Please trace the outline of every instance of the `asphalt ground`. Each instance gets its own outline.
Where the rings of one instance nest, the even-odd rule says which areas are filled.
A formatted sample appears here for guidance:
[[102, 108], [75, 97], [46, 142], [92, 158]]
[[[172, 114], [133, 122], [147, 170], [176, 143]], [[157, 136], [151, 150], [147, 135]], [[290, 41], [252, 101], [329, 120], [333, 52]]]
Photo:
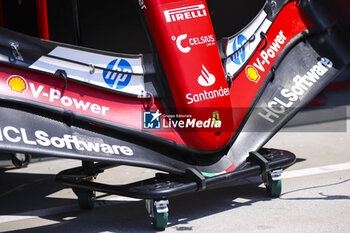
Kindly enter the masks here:
[[[282, 179], [283, 186], [282, 195], [274, 199], [267, 197], [265, 189], [259, 177], [252, 177], [202, 192], [185, 195], [170, 199], [169, 210], [170, 208], [168, 228], [164, 232], [318, 232], [349, 232], [350, 200], [350, 119], [350, 91], [333, 91], [326, 93], [328, 103], [321, 108], [310, 108], [297, 115], [295, 119], [265, 146], [293, 151], [297, 156], [297, 163], [284, 171]], [[14, 169], [9, 160], [3, 156], [0, 162], [0, 232], [140, 232], [154, 232], [142, 200], [98, 193], [97, 205], [93, 210], [85, 211], [79, 209], [76, 198], [71, 190], [55, 182], [55, 175], [62, 170], [80, 165], [80, 161], [59, 159], [37, 158], [26, 168]], [[153, 176], [155, 171], [122, 166], [107, 171], [98, 177], [97, 181], [115, 184], [138, 180]]]

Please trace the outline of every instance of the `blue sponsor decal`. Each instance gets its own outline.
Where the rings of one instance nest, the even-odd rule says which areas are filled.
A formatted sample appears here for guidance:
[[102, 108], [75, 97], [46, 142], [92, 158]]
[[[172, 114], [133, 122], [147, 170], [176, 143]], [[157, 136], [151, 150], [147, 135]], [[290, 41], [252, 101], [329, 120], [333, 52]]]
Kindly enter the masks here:
[[233, 45], [233, 56], [231, 56], [231, 59], [235, 64], [240, 65], [244, 63], [246, 59], [245, 47], [244, 45], [247, 41], [246, 37], [242, 35], [240, 35], [234, 40]]
[[159, 113], [159, 110], [155, 112], [144, 112], [143, 117], [143, 128], [146, 129], [160, 129], [161, 127], [161, 113]]
[[[122, 89], [126, 87], [130, 82], [132, 75], [133, 71], [131, 66], [129, 62], [123, 59], [116, 59], [112, 61], [111, 61], [105, 69], [109, 69], [103, 71], [103, 76], [105, 83], [109, 86], [114, 89]], [[118, 72], [113, 72], [109, 70], [117, 71]], [[126, 72], [124, 73], [118, 73], [120, 72]], [[130, 73], [131, 74], [126, 74], [126, 73]]]

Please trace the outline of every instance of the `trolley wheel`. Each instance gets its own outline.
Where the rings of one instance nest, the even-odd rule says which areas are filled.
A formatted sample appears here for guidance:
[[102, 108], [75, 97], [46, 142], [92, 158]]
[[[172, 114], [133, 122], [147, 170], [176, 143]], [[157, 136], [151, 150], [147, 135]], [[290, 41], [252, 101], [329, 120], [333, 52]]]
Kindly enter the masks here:
[[163, 230], [167, 227], [169, 211], [168, 207], [169, 201], [167, 200], [160, 200], [154, 201], [156, 200], [147, 199], [146, 201], [145, 199], [146, 208], [152, 221], [153, 225], [153, 227], [157, 230]]
[[268, 175], [268, 183], [266, 187], [267, 193], [270, 197], [279, 197], [281, 195], [282, 189], [282, 180], [275, 180], [274, 181], [273, 176], [270, 172]]
[[78, 202], [80, 209], [88, 210], [89, 209], [93, 209], [96, 197], [95, 191], [79, 188], [72, 188], [74, 193], [75, 193], [78, 198]]
[[13, 165], [17, 168], [26, 167], [30, 163], [31, 159], [32, 158], [30, 154], [19, 153], [15, 153], [13, 154], [12, 155], [12, 161]]
[[153, 224], [155, 229], [158, 230], [165, 230], [166, 226], [167, 228], [168, 218], [168, 212], [160, 213], [157, 212], [156, 207], [154, 207], [154, 213]]

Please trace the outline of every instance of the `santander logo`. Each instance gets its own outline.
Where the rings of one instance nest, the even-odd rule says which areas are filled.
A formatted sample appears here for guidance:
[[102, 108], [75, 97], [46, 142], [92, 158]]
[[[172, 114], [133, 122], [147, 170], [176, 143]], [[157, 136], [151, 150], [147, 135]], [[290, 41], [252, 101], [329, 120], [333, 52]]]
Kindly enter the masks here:
[[214, 75], [210, 73], [209, 72], [203, 64], [202, 66], [201, 74], [198, 78], [198, 83], [202, 86], [208, 87], [209, 86], [213, 85], [215, 83], [216, 79]]

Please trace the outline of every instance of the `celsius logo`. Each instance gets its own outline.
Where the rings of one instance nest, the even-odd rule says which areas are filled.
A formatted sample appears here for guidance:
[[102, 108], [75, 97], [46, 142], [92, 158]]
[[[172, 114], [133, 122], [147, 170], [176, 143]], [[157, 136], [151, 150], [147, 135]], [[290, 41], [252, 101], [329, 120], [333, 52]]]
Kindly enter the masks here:
[[[122, 89], [126, 87], [129, 83], [131, 79], [133, 71], [131, 66], [129, 62], [123, 59], [116, 59], [112, 61], [111, 61], [106, 68], [109, 70], [104, 70], [103, 73], [103, 77], [106, 84], [112, 88], [117, 89]], [[115, 72], [112, 71], [117, 71]]]
[[201, 74], [198, 78], [198, 82], [201, 86], [205, 86], [205, 87], [213, 85], [215, 83], [216, 79], [214, 75], [210, 73], [209, 72], [205, 67], [203, 64], [202, 67]]
[[[179, 50], [183, 53], [188, 53], [191, 51], [191, 47], [195, 46], [204, 45], [204, 43], [207, 47], [212, 46], [216, 44], [214, 35], [208, 35], [196, 37], [188, 38], [187, 40], [188, 35], [187, 34], [183, 34], [176, 37], [177, 36], [172, 36], [172, 40], [176, 42], [176, 45]], [[189, 46], [185, 47], [184, 44], [187, 45], [187, 44], [191, 46]]]
[[191, 51], [191, 48], [189, 47], [183, 47], [181, 43], [181, 42], [187, 38], [187, 34], [184, 34], [177, 37], [177, 39], [174, 35], [172, 38], [174, 40], [176, 40], [176, 44], [178, 49], [183, 53], [187, 53]]
[[28, 87], [27, 81], [22, 77], [18, 75], [13, 75], [9, 77], [7, 81], [7, 84], [10, 89], [10, 91], [22, 94], [26, 91], [27, 91]]
[[244, 46], [247, 41], [246, 37], [242, 35], [240, 35], [234, 40], [233, 45], [233, 49], [234, 53], [231, 59], [235, 64], [240, 65], [244, 63], [246, 58], [245, 48]]
[[164, 15], [167, 22], [168, 23], [172, 22], [185, 20], [192, 19], [196, 18], [203, 17], [207, 16], [207, 14], [204, 3], [203, 4], [193, 6], [178, 8], [164, 11]]

